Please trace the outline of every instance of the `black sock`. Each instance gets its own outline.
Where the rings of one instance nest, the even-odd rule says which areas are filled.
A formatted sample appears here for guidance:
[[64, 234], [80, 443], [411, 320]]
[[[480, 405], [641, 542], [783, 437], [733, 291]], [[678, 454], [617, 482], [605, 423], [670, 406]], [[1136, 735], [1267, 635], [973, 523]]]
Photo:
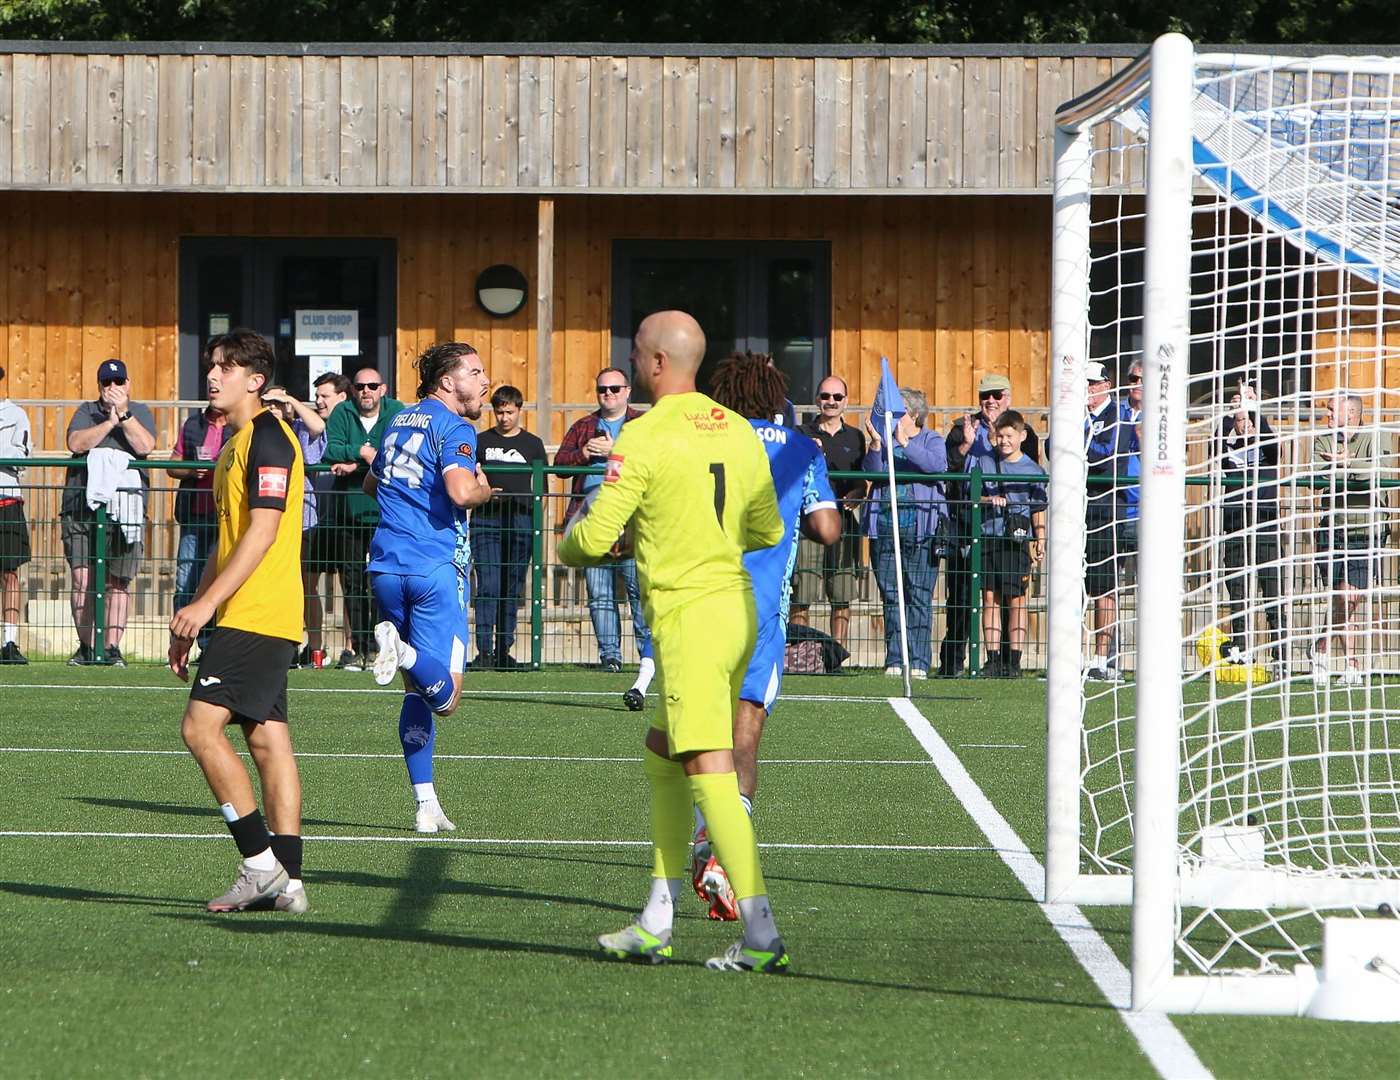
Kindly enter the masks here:
[[241, 856], [246, 859], [267, 849], [270, 845], [270, 835], [260, 811], [255, 808], [251, 813], [232, 822], [227, 823]]
[[291, 879], [300, 879], [302, 874], [303, 841], [301, 835], [281, 834], [272, 834], [270, 840], [274, 855], [282, 865]]

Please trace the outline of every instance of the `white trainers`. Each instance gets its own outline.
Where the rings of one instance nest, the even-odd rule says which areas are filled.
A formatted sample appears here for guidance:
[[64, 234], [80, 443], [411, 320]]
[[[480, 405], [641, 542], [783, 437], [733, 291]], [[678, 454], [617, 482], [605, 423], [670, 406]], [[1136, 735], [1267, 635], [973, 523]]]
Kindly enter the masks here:
[[926, 680], [928, 676], [927, 670], [919, 668], [912, 668], [910, 674], [912, 679], [917, 680]]
[[902, 668], [897, 665], [886, 666], [883, 673], [887, 676], [898, 676], [902, 675]]
[[270, 870], [256, 870], [245, 861], [240, 864], [238, 876], [230, 889], [224, 894], [208, 902], [206, 907], [209, 912], [231, 912], [247, 910], [260, 901], [274, 897], [283, 891], [288, 881], [287, 873], [279, 861]]
[[1349, 688], [1360, 688], [1365, 686], [1367, 681], [1365, 676], [1356, 664], [1350, 663], [1346, 668], [1342, 676], [1342, 685]]
[[444, 813], [438, 801], [434, 800], [419, 804], [416, 812], [415, 825], [415, 832], [429, 834], [440, 831], [455, 831], [457, 827]]
[[1330, 678], [1330, 672], [1327, 653], [1319, 650], [1314, 645], [1310, 651], [1311, 663], [1311, 675], [1314, 688], [1321, 690], [1327, 688]]
[[375, 626], [374, 633], [378, 649], [378, 654], [373, 664], [373, 678], [377, 684], [382, 686], [390, 684], [398, 672], [401, 641], [396, 627], [390, 621], [382, 621]]

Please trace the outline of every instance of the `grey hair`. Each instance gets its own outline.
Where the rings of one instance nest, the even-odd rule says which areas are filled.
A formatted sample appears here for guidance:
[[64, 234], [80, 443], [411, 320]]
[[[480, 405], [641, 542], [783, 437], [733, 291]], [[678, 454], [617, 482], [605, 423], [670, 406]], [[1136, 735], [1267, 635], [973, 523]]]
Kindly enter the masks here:
[[929, 412], [928, 399], [923, 391], [910, 387], [901, 387], [900, 391], [905, 401], [908, 411], [913, 417], [918, 427], [923, 428]]

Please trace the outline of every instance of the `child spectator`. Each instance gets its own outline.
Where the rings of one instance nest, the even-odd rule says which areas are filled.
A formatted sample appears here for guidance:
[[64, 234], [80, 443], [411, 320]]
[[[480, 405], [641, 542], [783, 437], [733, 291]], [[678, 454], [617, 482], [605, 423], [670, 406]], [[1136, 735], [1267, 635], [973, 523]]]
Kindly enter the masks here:
[[[1029, 624], [1024, 596], [1032, 562], [1039, 563], [1043, 557], [1047, 494], [1043, 483], [1009, 482], [1001, 477], [1042, 474], [1041, 467], [1022, 450], [1029, 429], [1023, 416], [1013, 409], [999, 415], [993, 425], [993, 450], [968, 455], [966, 471], [980, 470], [984, 475], [982, 491], [983, 518], [982, 603], [983, 641], [987, 659], [982, 670], [984, 677], [1018, 677]], [[1006, 601], [1010, 626], [1006, 629], [1010, 647], [1004, 660], [1001, 654], [1003, 628], [1001, 614], [1002, 601]]]

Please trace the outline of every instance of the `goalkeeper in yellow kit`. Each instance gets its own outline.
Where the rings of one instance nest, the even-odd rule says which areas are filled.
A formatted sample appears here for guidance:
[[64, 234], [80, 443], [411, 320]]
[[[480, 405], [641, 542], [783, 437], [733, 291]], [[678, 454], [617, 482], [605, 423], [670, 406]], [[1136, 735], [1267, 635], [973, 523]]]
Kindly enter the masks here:
[[645, 742], [644, 769], [649, 780], [654, 861], [651, 894], [636, 923], [597, 939], [609, 956], [660, 963], [670, 959], [675, 902], [687, 873], [693, 803], [703, 811], [714, 852], [728, 871], [744, 924], [744, 937], [706, 965], [718, 970], [782, 973], [790, 963], [769, 907], [752, 824], [741, 803], [732, 753], [734, 709], [756, 636], [755, 605], [742, 554], [779, 543], [784, 533], [765, 451], [748, 421], [695, 390], [695, 378], [705, 351], [704, 332], [690, 315], [670, 310], [648, 316], [638, 328], [631, 355], [634, 382], [652, 395], [653, 409], [626, 426], [612, 449], [604, 480], [587, 514], [574, 522], [559, 546], [560, 561], [577, 567], [602, 560], [630, 521], [641, 590], [661, 681], [661, 707]]

